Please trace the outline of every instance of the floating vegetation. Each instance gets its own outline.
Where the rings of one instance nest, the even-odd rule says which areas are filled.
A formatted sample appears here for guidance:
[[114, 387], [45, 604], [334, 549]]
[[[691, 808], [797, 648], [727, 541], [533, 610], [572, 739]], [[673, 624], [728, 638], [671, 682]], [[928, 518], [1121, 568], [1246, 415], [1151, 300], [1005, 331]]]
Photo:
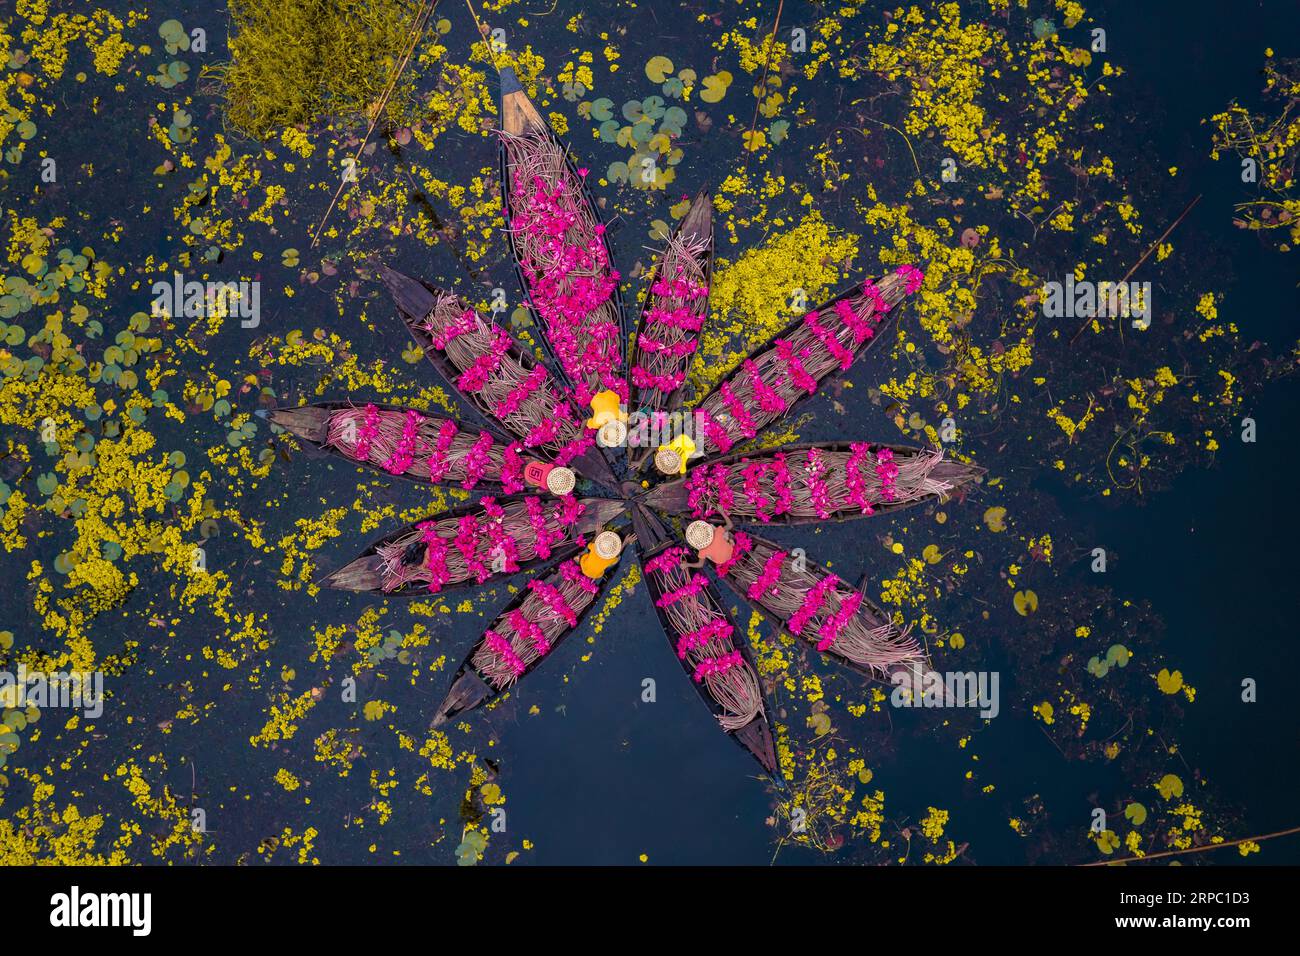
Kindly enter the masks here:
[[[283, 127], [315, 125], [332, 116], [352, 120], [371, 120], [371, 112], [397, 74], [420, 12], [426, 5], [420, 0], [230, 0], [229, 11], [233, 29], [229, 42], [231, 61], [204, 70], [219, 82], [229, 124], [248, 135], [262, 140]], [[388, 116], [400, 125], [420, 109], [414, 75], [401, 74], [387, 103]]]
[[1264, 93], [1273, 109], [1266, 113], [1254, 113], [1235, 102], [1226, 110], [1211, 117], [1214, 130], [1212, 155], [1216, 160], [1225, 152], [1235, 153], [1240, 158], [1242, 183], [1256, 184], [1266, 192], [1266, 197], [1237, 204], [1235, 226], [1254, 230], [1282, 230], [1282, 238], [1277, 240], [1279, 251], [1290, 251], [1300, 243], [1300, 194], [1297, 190], [1297, 167], [1300, 162], [1300, 59], [1276, 59], [1269, 49], [1266, 53]]

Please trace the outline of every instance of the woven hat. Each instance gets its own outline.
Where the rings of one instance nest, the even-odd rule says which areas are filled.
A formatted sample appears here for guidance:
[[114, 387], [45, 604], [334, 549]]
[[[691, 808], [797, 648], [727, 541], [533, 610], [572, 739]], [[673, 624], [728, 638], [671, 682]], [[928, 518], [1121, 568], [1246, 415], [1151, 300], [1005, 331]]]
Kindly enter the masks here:
[[681, 457], [679, 452], [670, 448], [661, 448], [655, 453], [654, 462], [657, 470], [666, 475], [679, 474], [681, 469]]
[[687, 526], [685, 534], [688, 544], [697, 550], [702, 550], [708, 547], [712, 542], [716, 533], [715, 527], [705, 520], [694, 520]]
[[575, 473], [567, 467], [558, 466], [551, 469], [546, 478], [547, 489], [553, 494], [559, 496], [566, 495], [573, 491], [576, 483]]
[[600, 558], [609, 559], [617, 557], [621, 552], [623, 544], [621, 537], [614, 531], [603, 531], [595, 538], [594, 545], [595, 552]]
[[598, 443], [605, 448], [620, 447], [626, 444], [628, 431], [625, 423], [618, 420], [611, 420], [602, 425], [597, 434]]

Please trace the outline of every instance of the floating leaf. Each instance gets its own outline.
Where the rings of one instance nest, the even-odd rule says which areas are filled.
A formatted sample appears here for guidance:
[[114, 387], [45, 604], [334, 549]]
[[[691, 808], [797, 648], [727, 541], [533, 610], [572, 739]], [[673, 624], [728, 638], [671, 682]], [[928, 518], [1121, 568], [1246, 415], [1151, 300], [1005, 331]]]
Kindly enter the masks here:
[[1006, 507], [994, 506], [986, 510], [983, 517], [984, 522], [990, 531], [997, 533], [1005, 530], [1005, 518], [1007, 511]]
[[1036, 593], [1030, 590], [1016, 592], [1013, 598], [1013, 602], [1015, 609], [1020, 615], [1025, 616], [1035, 613], [1038, 607], [1038, 599]]
[[1161, 691], [1167, 694], [1176, 694], [1183, 686], [1183, 678], [1180, 671], [1176, 670], [1171, 673], [1168, 669], [1161, 668], [1157, 676], [1157, 683]]
[[708, 103], [716, 103], [721, 101], [726, 94], [728, 83], [724, 82], [716, 75], [705, 76], [703, 83], [703, 89], [700, 94], [701, 100]]
[[651, 240], [656, 241], [663, 241], [668, 239], [671, 232], [670, 228], [667, 223], [660, 219], [656, 219], [652, 221], [649, 233]]
[[1148, 812], [1143, 804], [1136, 802], [1129, 803], [1124, 811], [1124, 816], [1135, 826], [1141, 825], [1147, 818]]
[[1182, 781], [1177, 775], [1171, 774], [1165, 774], [1156, 785], [1156, 788], [1163, 798], [1167, 800], [1177, 797], [1181, 797], [1184, 792], [1184, 786]]
[[674, 71], [674, 63], [668, 58], [660, 54], [651, 58], [646, 64], [645, 73], [650, 80], [655, 83], [664, 83], [667, 78]]
[[612, 110], [614, 105], [613, 101], [607, 98], [603, 97], [593, 101], [590, 105], [590, 109], [592, 118], [597, 121], [602, 123], [613, 118]]
[[776, 120], [771, 125], [769, 129], [770, 140], [774, 144], [779, 144], [788, 138], [789, 121], [785, 120]]
[[925, 547], [922, 552], [923, 559], [929, 564], [936, 564], [941, 560], [942, 556], [940, 549], [935, 544], [930, 544]]
[[1111, 646], [1108, 650], [1106, 656], [1106, 663], [1112, 665], [1122, 668], [1126, 666], [1132, 655], [1126, 647], [1119, 644]]
[[1117, 835], [1112, 831], [1108, 829], [1098, 833], [1095, 842], [1099, 849], [1105, 854], [1111, 854], [1120, 845], [1120, 841]]
[[688, 117], [686, 111], [675, 105], [666, 109], [660, 122], [660, 130], [675, 136], [680, 135], [686, 124]]

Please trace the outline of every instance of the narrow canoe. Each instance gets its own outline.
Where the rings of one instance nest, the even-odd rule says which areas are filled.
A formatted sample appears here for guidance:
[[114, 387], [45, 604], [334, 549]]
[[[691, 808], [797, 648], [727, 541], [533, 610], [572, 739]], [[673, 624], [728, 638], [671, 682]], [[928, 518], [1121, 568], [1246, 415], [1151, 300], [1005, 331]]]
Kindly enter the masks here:
[[[697, 681], [691, 663], [679, 652], [678, 644], [685, 635], [674, 625], [667, 612], [659, 603], [666, 591], [664, 575], [654, 570], [655, 561], [681, 545], [653, 513], [638, 504], [633, 506], [633, 522], [636, 530], [643, 571], [651, 601], [674, 655], [703, 702], [720, 723], [730, 712], [711, 694], [707, 681]], [[723, 642], [740, 654], [753, 680], [753, 687], [760, 697], [761, 705], [755, 717], [742, 727], [723, 731], [756, 760], [766, 773], [779, 783], [780, 778], [773, 739], [767, 714], [769, 707], [759, 674], [743, 631], [738, 628], [713, 583], [709, 582], [702, 587], [696, 596], [711, 618], [722, 621], [731, 636]]]
[[[410, 578], [402, 569], [427, 568], [428, 548], [420, 528], [428, 521], [436, 523], [440, 536], [449, 544], [453, 543], [459, 522], [466, 516], [473, 516], [483, 522], [485, 510], [481, 501], [447, 511], [399, 529], [371, 543], [360, 556], [320, 580], [321, 584], [335, 589], [410, 597], [429, 597], [431, 593], [426, 580]], [[577, 539], [592, 534], [620, 513], [622, 503], [605, 499], [578, 499], [583, 509], [577, 520], [566, 528], [561, 528], [552, 517], [549, 522], [565, 534], [563, 539], [550, 544], [549, 554], [538, 554], [535, 534], [523, 521], [515, 545], [525, 557], [515, 570], [495, 572], [481, 582], [471, 574], [444, 583], [434, 594], [474, 587], [570, 559], [583, 548]], [[515, 511], [531, 496], [515, 495], [493, 499], [499, 508]], [[479, 556], [486, 566], [492, 558], [490, 541], [484, 538]], [[544, 513], [557, 506], [558, 499], [539, 496], [540, 510]], [[396, 586], [391, 585], [395, 577], [404, 582]], [[393, 567], [394, 560], [403, 567]]]
[[[685, 477], [656, 486], [647, 493], [644, 500], [647, 505], [661, 511], [685, 517], [706, 518], [717, 515], [716, 495], [709, 495], [709, 507], [692, 506], [691, 493], [704, 482], [714, 488], [722, 476], [718, 469], [726, 469], [728, 487], [733, 489], [733, 504], [727, 512], [734, 522], [786, 525], [798, 525], [831, 520], [851, 520], [866, 517], [861, 508], [845, 500], [828, 502], [830, 518], [823, 518], [814, 513], [797, 514], [792, 511], [767, 515], [766, 520], [758, 517], [757, 509], [744, 493], [740, 470], [748, 463], [766, 464], [774, 461], [777, 454], [784, 454], [791, 470], [801, 467], [807, 451], [814, 448], [823, 454], [831, 467], [828, 472], [848, 467], [844, 456], [852, 454], [852, 443], [844, 442], [791, 444], [774, 449], [735, 454], [703, 464], [693, 464]], [[947, 458], [939, 458], [925, 471], [923, 487], [932, 489], [916, 496], [898, 500], [871, 500], [872, 515], [886, 515], [923, 503], [963, 493], [985, 473], [986, 469]], [[900, 467], [917, 459], [918, 455], [935, 453], [925, 448], [879, 443], [866, 443], [872, 451], [888, 447]], [[766, 497], [771, 492], [770, 483], [766, 476], [757, 490]], [[946, 491], [937, 491], [939, 485], [948, 486]]]

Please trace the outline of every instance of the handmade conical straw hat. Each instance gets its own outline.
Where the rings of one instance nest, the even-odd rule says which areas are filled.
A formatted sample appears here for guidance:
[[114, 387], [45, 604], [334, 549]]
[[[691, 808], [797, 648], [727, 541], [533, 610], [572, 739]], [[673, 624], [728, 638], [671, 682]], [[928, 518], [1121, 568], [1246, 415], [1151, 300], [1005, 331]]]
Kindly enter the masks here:
[[676, 450], [668, 448], [661, 448], [655, 453], [654, 462], [657, 470], [666, 475], [676, 474], [680, 472], [681, 464], [680, 454]]
[[687, 526], [685, 535], [688, 543], [698, 551], [708, 547], [712, 543], [716, 530], [712, 524], [702, 520], [694, 520]]
[[594, 544], [595, 551], [598, 556], [605, 559], [610, 559], [618, 556], [622, 549], [622, 538], [614, 531], [605, 531], [597, 535]]
[[557, 466], [548, 473], [546, 479], [546, 484], [549, 491], [557, 496], [569, 494], [574, 488], [576, 483], [575, 473], [567, 467]]
[[619, 447], [625, 444], [627, 437], [627, 427], [622, 421], [614, 420], [603, 424], [598, 432], [598, 442], [603, 447]]

